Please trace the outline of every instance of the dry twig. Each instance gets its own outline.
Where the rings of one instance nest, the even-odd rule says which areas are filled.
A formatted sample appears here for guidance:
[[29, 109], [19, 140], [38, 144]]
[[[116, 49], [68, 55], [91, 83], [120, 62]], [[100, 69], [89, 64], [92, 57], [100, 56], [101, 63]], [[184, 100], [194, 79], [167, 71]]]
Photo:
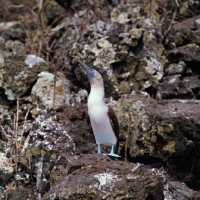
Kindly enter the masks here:
[[15, 173], [17, 173], [18, 168], [17, 164], [20, 158], [20, 154], [23, 146], [22, 143], [22, 139], [25, 129], [25, 127], [29, 111], [30, 111], [30, 107], [27, 111], [24, 120], [23, 129], [21, 133], [20, 143], [19, 141], [18, 143], [18, 132], [19, 114], [19, 98], [17, 98], [17, 110], [15, 115], [14, 113], [13, 125], [13, 129], [11, 138], [8, 137], [4, 128], [1, 123], [0, 126], [2, 130], [2, 132], [5, 136], [8, 141], [8, 142], [11, 146], [12, 154], [12, 158], [14, 163], [15, 169]]
[[19, 111], [19, 98], [17, 98], [17, 112], [15, 116], [14, 114], [14, 126], [12, 134], [12, 140], [13, 138], [12, 145], [12, 149], [13, 149], [12, 153], [14, 157], [15, 168], [15, 172], [17, 173], [17, 169], [18, 155], [18, 140], [17, 142], [18, 136], [18, 127]]
[[174, 8], [174, 10], [171, 22], [168, 28], [163, 34], [163, 38], [167, 39], [166, 38], [167, 34], [169, 33], [172, 27], [172, 26], [174, 23], [176, 15], [176, 8]]
[[15, 190], [16, 189], [16, 185], [12, 186], [13, 185], [6, 185], [6, 189], [4, 191], [5, 197], [6, 195], [6, 200], [8, 200], [8, 192], [12, 190]]
[[131, 121], [132, 117], [130, 113], [129, 112], [129, 117], [128, 126], [126, 138], [125, 147], [125, 162], [127, 162], [127, 156], [128, 142], [130, 129]]
[[0, 122], [0, 126], [2, 130], [2, 132], [8, 141], [10, 141], [10, 140], [7, 135], [4, 128]]
[[56, 92], [56, 87], [57, 75], [56, 70], [57, 68], [55, 64], [53, 64], [54, 70], [54, 87], [53, 100], [53, 108], [55, 108]]
[[25, 127], [28, 114], [29, 114], [30, 108], [29, 108], [26, 113], [23, 126], [23, 129], [21, 133], [20, 144], [21, 146], [22, 142], [23, 135], [25, 131]]

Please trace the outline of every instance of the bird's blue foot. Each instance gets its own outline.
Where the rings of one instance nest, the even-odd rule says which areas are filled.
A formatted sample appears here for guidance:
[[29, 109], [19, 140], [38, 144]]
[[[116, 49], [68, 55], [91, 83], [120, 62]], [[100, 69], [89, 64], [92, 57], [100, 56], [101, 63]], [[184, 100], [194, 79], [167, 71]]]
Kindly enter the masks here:
[[102, 154], [100, 144], [96, 144], [98, 145], [98, 154]]
[[111, 153], [107, 154], [108, 156], [117, 157], [122, 157], [114, 153], [110, 152]]
[[109, 154], [107, 154], [108, 156], [117, 157], [122, 157], [114, 153], [114, 145], [112, 145], [111, 150]]

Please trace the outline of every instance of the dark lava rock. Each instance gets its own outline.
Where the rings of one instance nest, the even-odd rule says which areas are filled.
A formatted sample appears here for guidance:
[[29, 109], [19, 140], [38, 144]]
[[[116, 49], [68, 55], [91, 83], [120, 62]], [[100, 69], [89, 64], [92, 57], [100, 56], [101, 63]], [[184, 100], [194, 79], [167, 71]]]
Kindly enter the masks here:
[[200, 80], [198, 75], [188, 76], [184, 77], [184, 78], [180, 75], [173, 75], [171, 76], [167, 76], [163, 78], [162, 82], [158, 85], [157, 89], [157, 93], [156, 95], [157, 99], [161, 100], [162, 99], [199, 99], [200, 93]]
[[17, 187], [16, 189], [12, 189], [7, 192], [6, 191], [6, 196], [7, 198], [5, 199], [12, 200], [25, 200], [29, 199], [36, 200], [34, 194], [33, 187], [32, 189], [28, 189], [24, 187]]
[[191, 61], [195, 62], [193, 61], [199, 62], [200, 60], [200, 47], [194, 43], [190, 44], [189, 44], [179, 47], [172, 49], [174, 50], [169, 50], [167, 56], [167, 58], [173, 62], [180, 61], [180, 60], [185, 62], [187, 61]]
[[70, 64], [72, 64], [70, 71], [76, 76], [76, 80], [80, 82], [82, 86], [88, 88], [88, 81], [81, 70], [74, 66], [77, 66], [77, 58], [81, 59], [90, 67], [94, 68], [102, 74], [105, 84], [105, 93], [117, 98], [121, 94], [129, 93], [133, 90], [145, 90], [161, 80], [163, 76], [163, 69], [167, 60], [164, 54], [164, 49], [161, 43], [156, 42], [155, 31], [155, 26], [149, 21], [144, 20], [145, 18], [142, 13], [138, 12], [142, 9], [136, 4], [126, 3], [128, 4], [120, 4], [115, 8], [113, 10], [111, 14], [111, 23], [107, 23], [99, 21], [87, 27], [85, 31], [84, 36], [74, 43], [72, 47], [68, 48], [67, 54], [70, 59]]
[[187, 187], [184, 183], [181, 183], [177, 181], [169, 181], [166, 186], [166, 190], [167, 189], [164, 193], [165, 193], [165, 197], [168, 197], [165, 199], [176, 200], [180, 199], [183, 200], [193, 200], [194, 198], [195, 192]]
[[[114, 199], [137, 199], [139, 200], [151, 198], [159, 200], [163, 199], [163, 189], [164, 185], [163, 180], [160, 176], [156, 175], [151, 169], [139, 163], [135, 164], [122, 162], [123, 161], [113, 160], [105, 155], [89, 154], [88, 155], [70, 156], [65, 156], [65, 162], [60, 165], [55, 166], [53, 171], [51, 173], [51, 177], [55, 176], [55, 173], [63, 172], [65, 168], [65, 170], [67, 175], [60, 180], [55, 183], [48, 193], [44, 195], [43, 200], [51, 199], [52, 200], [61, 199], [65, 200], [66, 199], [70, 200], [81, 199]], [[62, 165], [62, 168], [58, 167]]]
[[[176, 46], [178, 47], [183, 46], [190, 43], [194, 43], [198, 45], [200, 44], [199, 38], [200, 34], [199, 32], [200, 28], [199, 24], [200, 24], [199, 20], [200, 16], [200, 15], [197, 15], [197, 16], [186, 19], [185, 19], [182, 21], [174, 24], [168, 36], [169, 40], [171, 40], [171, 42], [175, 42]], [[174, 35], [173, 36], [173, 37], [170, 36]]]
[[[158, 100], [165, 99], [190, 99], [195, 98], [195, 94], [193, 92], [192, 88], [190, 88], [188, 82], [185, 82], [181, 79], [183, 79], [181, 75], [171, 75], [173, 76], [168, 76], [164, 77], [162, 81], [159, 85], [157, 89], [157, 93], [156, 95]], [[192, 81], [195, 82], [195, 81], [196, 80]]]
[[25, 64], [25, 57], [17, 57], [11, 56], [13, 57], [5, 57], [5, 64], [0, 65], [0, 69], [2, 72], [2, 76], [0, 79], [0, 83], [3, 82], [0, 85], [0, 89], [4, 91], [3, 95], [7, 97], [8, 100], [12, 101], [26, 94], [26, 93], [33, 85], [36, 81], [38, 77], [36, 76], [42, 71], [48, 71], [48, 67], [45, 61], [41, 62], [38, 63], [33, 66], [29, 66]]
[[[155, 162], [155, 158], [167, 164], [170, 168], [180, 170], [179, 176], [177, 173], [177, 178], [181, 179], [187, 184], [193, 187], [200, 179], [200, 175], [195, 171], [199, 168], [198, 160], [200, 149], [200, 125], [199, 121], [200, 117], [200, 100], [188, 100], [178, 99], [157, 101], [147, 96], [136, 93], [129, 95], [125, 95], [118, 101], [118, 105], [116, 111], [119, 119], [121, 135], [123, 136], [127, 136], [127, 147], [130, 160], [139, 161], [146, 163], [150, 163]], [[191, 173], [196, 179], [190, 177], [188, 181], [184, 180]], [[123, 150], [126, 147], [122, 146]]]
[[[82, 153], [90, 153], [96, 151], [96, 145], [93, 138], [94, 136], [89, 133], [87, 123], [83, 120], [84, 116], [85, 106], [70, 106], [61, 109], [56, 112], [47, 111], [39, 111], [34, 123], [24, 143], [23, 148], [21, 152], [20, 162], [24, 166], [31, 171], [33, 175], [36, 179], [36, 189], [39, 193], [44, 194], [49, 188], [49, 175], [50, 171], [53, 167], [59, 158], [61, 154], [72, 155], [76, 155]], [[90, 139], [94, 143], [90, 143]], [[30, 162], [30, 157], [31, 159], [31, 165]]]
[[125, 95], [118, 101], [118, 105], [116, 111], [119, 119], [121, 134], [123, 136], [127, 135], [127, 131], [129, 126], [128, 140], [128, 144], [129, 152], [131, 157], [143, 156], [148, 155], [161, 158], [163, 159], [166, 155], [183, 155], [194, 156], [193, 152], [200, 151], [198, 143], [200, 139], [199, 130], [199, 123], [200, 115], [199, 111], [200, 107], [200, 100], [177, 100], [179, 99], [157, 101], [153, 99], [138, 93], [133, 94], [129, 95]]
[[182, 61], [178, 62], [180, 63], [172, 63], [165, 69], [165, 73], [168, 75], [181, 74], [183, 73], [186, 67], [186, 64]]

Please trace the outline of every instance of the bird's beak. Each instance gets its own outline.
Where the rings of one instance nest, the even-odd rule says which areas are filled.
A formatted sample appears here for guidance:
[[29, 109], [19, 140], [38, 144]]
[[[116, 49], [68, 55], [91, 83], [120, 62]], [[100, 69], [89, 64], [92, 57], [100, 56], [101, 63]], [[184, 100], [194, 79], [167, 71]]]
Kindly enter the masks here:
[[84, 63], [80, 60], [79, 59], [77, 60], [81, 66], [85, 71], [89, 79], [95, 78], [94, 77], [95, 70], [89, 67]]

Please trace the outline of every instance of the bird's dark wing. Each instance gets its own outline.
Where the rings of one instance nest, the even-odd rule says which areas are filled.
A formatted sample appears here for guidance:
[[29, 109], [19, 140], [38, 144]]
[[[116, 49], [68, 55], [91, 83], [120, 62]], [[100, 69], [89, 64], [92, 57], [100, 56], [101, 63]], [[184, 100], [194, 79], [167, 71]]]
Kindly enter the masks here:
[[114, 110], [111, 106], [108, 106], [108, 116], [109, 116], [112, 127], [113, 130], [117, 139], [117, 144], [115, 150], [115, 152], [117, 152], [119, 145], [119, 124], [118, 119]]

